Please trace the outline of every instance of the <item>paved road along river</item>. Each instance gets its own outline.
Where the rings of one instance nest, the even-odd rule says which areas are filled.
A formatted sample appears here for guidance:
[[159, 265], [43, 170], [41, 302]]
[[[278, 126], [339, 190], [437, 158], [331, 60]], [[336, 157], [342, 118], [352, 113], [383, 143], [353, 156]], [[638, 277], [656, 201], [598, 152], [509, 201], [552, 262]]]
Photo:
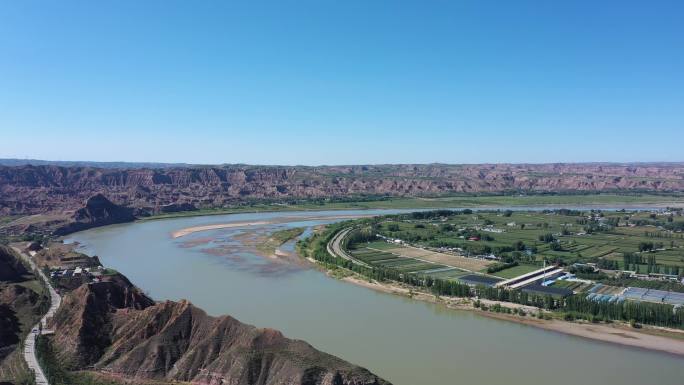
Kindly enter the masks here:
[[52, 332], [47, 327], [48, 320], [55, 314], [61, 303], [61, 298], [49, 282], [47, 278], [41, 270], [37, 269], [35, 264], [31, 258], [23, 253], [15, 247], [15, 251], [30, 265], [33, 270], [37, 271], [40, 277], [48, 286], [51, 302], [48, 312], [42, 317], [38, 324], [35, 325], [25, 339], [23, 356], [30, 370], [32, 370], [35, 376], [36, 385], [48, 385], [49, 383], [43, 371], [38, 362], [35, 349], [35, 345], [38, 333], [48, 334]]

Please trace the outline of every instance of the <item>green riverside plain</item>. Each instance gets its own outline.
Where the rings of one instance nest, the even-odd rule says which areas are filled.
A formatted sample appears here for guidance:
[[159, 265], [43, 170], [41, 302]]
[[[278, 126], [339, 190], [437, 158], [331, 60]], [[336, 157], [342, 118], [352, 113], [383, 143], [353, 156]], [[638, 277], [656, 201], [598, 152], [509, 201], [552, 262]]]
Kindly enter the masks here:
[[417, 197], [405, 198], [386, 197], [339, 201], [329, 200], [314, 200], [291, 203], [252, 203], [220, 208], [202, 209], [194, 211], [161, 214], [148, 217], [142, 220], [149, 220], [180, 217], [279, 211], [332, 210], [361, 209], [428, 209], [451, 208], [504, 207], [569, 206], [596, 206], [620, 208], [625, 207], [665, 207], [669, 206], [684, 207], [684, 194], [661, 195], [633, 193], [633, 194], [537, 195], [522, 195], [450, 196], [426, 198]]
[[615, 270], [633, 270], [643, 273], [658, 273], [678, 275], [684, 272], [684, 218], [682, 210], [663, 211], [657, 212], [620, 210], [612, 211], [557, 209], [559, 210], [529, 211], [495, 210], [448, 212], [444, 215], [423, 212], [385, 216], [375, 220], [373, 232], [390, 238], [403, 240], [417, 246], [435, 249], [452, 249], [471, 256], [493, 254], [509, 263], [517, 262], [521, 265], [493, 273], [505, 279], [534, 269], [524, 264], [540, 266], [544, 259], [551, 263], [558, 262], [569, 265], [575, 263], [597, 263], [601, 268]]

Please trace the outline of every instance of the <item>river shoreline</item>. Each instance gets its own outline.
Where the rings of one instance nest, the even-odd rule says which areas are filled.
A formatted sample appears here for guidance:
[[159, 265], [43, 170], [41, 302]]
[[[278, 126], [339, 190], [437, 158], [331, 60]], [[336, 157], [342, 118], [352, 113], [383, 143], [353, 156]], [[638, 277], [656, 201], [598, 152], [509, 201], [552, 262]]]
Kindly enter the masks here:
[[[523, 316], [488, 311], [473, 307], [471, 299], [456, 297], [441, 297], [408, 288], [401, 285], [390, 283], [371, 282], [356, 275], [350, 275], [339, 279], [345, 282], [388, 294], [398, 295], [443, 306], [450, 309], [474, 312], [479, 315], [486, 317], [525, 325], [563, 334], [597, 341], [670, 354], [680, 357], [684, 357], [684, 330], [680, 330], [644, 325], [642, 331], [638, 331], [626, 324], [615, 322], [611, 324], [600, 324], [585, 322], [571, 322], [554, 319], [550, 320], [535, 318], [537, 308], [518, 304], [480, 299], [480, 302], [489, 306], [499, 304], [503, 307], [524, 309], [528, 316]], [[323, 269], [330, 276], [332, 271]], [[667, 336], [656, 335], [652, 333], [661, 333]], [[316, 261], [306, 258], [310, 261]]]
[[171, 237], [175, 239], [195, 233], [200, 232], [221, 229], [267, 225], [292, 222], [295, 221], [323, 220], [355, 219], [372, 216], [371, 214], [365, 215], [360, 214], [358, 215], [338, 215], [318, 217], [317, 216], [297, 217], [284, 217], [263, 221], [252, 221], [236, 222], [205, 225], [187, 227], [171, 232]]
[[[573, 375], [580, 366], [584, 375], [606, 385], [635, 385], [647, 383], [654, 377], [678, 384], [681, 374], [677, 369], [683, 361], [681, 356], [642, 349], [629, 349], [617, 344], [597, 343], [511, 322], [503, 322], [492, 318], [496, 313], [469, 313], [449, 310], [445, 305], [435, 306], [427, 302], [437, 300], [431, 295], [400, 287], [395, 297], [327, 277], [323, 269], [295, 253], [311, 243], [289, 244], [281, 249], [294, 254], [303, 268], [291, 267], [279, 258], [254, 252], [255, 245], [273, 232], [301, 225], [267, 225], [202, 232], [176, 239], [170, 237], [171, 232], [188, 227], [220, 223], [268, 221], [283, 216], [300, 218], [312, 215], [327, 216], [341, 213], [299, 213], [291, 215], [260, 215], [139, 223], [77, 233], [72, 240], [79, 241], [83, 252], [99, 255], [104, 264], [125, 274], [134, 282], [157, 299], [189, 299], [212, 315], [229, 314], [258, 327], [276, 327], [289, 337], [306, 341], [319, 349], [365, 367], [397, 384], [443, 385], [455, 379], [464, 383], [507, 383], [517, 385], [529, 383], [529, 362], [539, 362], [543, 368], [534, 374], [538, 382], [573, 385]], [[471, 303], [454, 300], [449, 306], [462, 306], [464, 310], [473, 311]], [[307, 235], [319, 231], [326, 223], [313, 221]], [[331, 277], [340, 278], [351, 274], [341, 269], [332, 272]], [[410, 301], [411, 296], [424, 301]], [[216, 248], [221, 253], [208, 253]]]
[[[621, 323], [605, 324], [598, 324], [557, 320], [545, 320], [534, 317], [537, 308], [504, 302], [491, 301], [480, 299], [481, 302], [490, 306], [497, 303], [504, 307], [515, 308], [523, 308], [529, 315], [525, 317], [510, 314], [496, 313], [475, 308], [469, 299], [450, 297], [440, 297], [396, 284], [370, 282], [366, 279], [353, 275], [339, 278], [343, 281], [385, 293], [398, 295], [444, 306], [451, 309], [471, 311], [486, 317], [504, 320], [564, 334], [593, 340], [673, 354], [679, 357], [684, 357], [684, 331], [643, 325], [643, 330], [639, 331]], [[194, 233], [218, 229], [255, 226], [291, 222], [293, 217], [289, 216], [270, 220], [236, 222], [187, 227], [172, 232], [171, 237], [175, 239]], [[370, 215], [334, 215], [323, 217], [296, 217], [296, 220], [351, 219]], [[280, 258], [292, 261], [294, 257], [290, 255], [268, 255], [258, 252], [262, 256], [272, 258]], [[307, 259], [330, 276], [332, 272], [324, 268], [314, 260]], [[662, 335], [655, 335], [650, 333], [658, 333]]]
[[[183, 211], [175, 213], [157, 214], [139, 218], [135, 221], [154, 221], [158, 220], [210, 216], [216, 216], [236, 214], [275, 213], [300, 212], [339, 211], [357, 210], [361, 211], [380, 210], [416, 210], [466, 209], [479, 210], [514, 209], [518, 210], [527, 208], [534, 209], [544, 208], [555, 209], [584, 207], [588, 209], [616, 210], [623, 209], [641, 210], [658, 209], [664, 209], [670, 207], [684, 207], [684, 202], [674, 200], [665, 201], [638, 203], [628, 202], [614, 202], [608, 203], [594, 202], [562, 203], [537, 203], [519, 202], [507, 204], [476, 204], [470, 203], [463, 205], [423, 205], [417, 204], [410, 207], [399, 205], [379, 205], [355, 206], [351, 205], [344, 207], [335, 206], [309, 207], [295, 207], [281, 206], [262, 208], [239, 209]], [[433, 202], [434, 198], [417, 198], [416, 201]]]

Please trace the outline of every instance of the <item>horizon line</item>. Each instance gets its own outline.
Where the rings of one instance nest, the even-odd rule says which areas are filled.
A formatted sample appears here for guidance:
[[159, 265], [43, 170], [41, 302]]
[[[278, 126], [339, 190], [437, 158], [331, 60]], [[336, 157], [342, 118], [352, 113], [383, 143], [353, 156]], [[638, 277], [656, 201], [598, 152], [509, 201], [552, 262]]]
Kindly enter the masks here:
[[530, 165], [620, 165], [624, 166], [633, 165], [684, 165], [684, 160], [676, 161], [580, 161], [532, 162], [493, 162], [471, 163], [430, 162], [422, 163], [403, 163], [399, 162], [344, 164], [318, 164], [314, 165], [300, 164], [269, 164], [239, 163], [198, 163], [151, 161], [105, 161], [83, 160], [55, 160], [28, 158], [0, 158], [0, 166], [10, 167], [33, 166], [45, 166], [50, 165], [66, 167], [97, 167], [98, 165], [111, 166], [120, 164], [134, 167], [159, 166], [167, 168], [174, 167], [210, 167], [239, 166], [272, 167], [352, 167], [375, 166], [427, 166], [431, 165], [452, 166], [506, 165], [517, 165], [521, 166]]

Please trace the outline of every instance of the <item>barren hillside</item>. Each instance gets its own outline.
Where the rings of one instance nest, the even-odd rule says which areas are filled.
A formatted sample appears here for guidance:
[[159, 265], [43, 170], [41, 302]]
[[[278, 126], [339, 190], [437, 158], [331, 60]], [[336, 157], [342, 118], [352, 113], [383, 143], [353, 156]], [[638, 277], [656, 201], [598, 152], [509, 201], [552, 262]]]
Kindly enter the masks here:
[[62, 362], [72, 369], [88, 368], [129, 380], [154, 380], [164, 382], [186, 381], [195, 384], [254, 384], [265, 385], [288, 384], [317, 385], [379, 385], [388, 383], [364, 369], [317, 350], [305, 342], [286, 338], [278, 331], [271, 329], [261, 329], [244, 324], [229, 316], [211, 317], [187, 301], [155, 303], [122, 278], [114, 281], [87, 284], [67, 295], [54, 320], [56, 329], [55, 344]]
[[101, 192], [117, 204], [152, 213], [219, 206], [252, 199], [279, 200], [318, 197], [345, 197], [362, 195], [425, 196], [460, 193], [531, 192], [581, 192], [644, 191], [659, 192], [684, 191], [684, 163], [654, 163], [650, 164], [557, 164], [405, 165], [335, 166], [314, 167], [292, 166], [233, 166], [118, 169], [114, 168], [66, 167], [50, 165], [36, 166], [0, 167], [0, 212], [7, 214], [33, 214], [58, 209], [77, 209], [91, 196]]

